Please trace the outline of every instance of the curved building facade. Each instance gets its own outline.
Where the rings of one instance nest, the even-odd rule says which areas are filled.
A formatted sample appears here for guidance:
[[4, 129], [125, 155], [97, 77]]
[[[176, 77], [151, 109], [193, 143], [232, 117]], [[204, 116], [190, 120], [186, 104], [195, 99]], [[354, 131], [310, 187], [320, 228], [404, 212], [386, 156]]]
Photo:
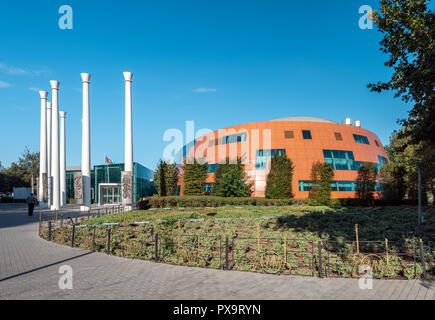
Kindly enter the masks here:
[[[311, 188], [310, 177], [313, 163], [319, 161], [329, 163], [334, 170], [334, 181], [332, 185], [332, 198], [355, 198], [355, 183], [358, 167], [365, 162], [372, 162], [379, 168], [388, 161], [387, 155], [377, 135], [361, 127], [361, 121], [352, 122], [348, 117], [341, 124], [325, 119], [314, 117], [298, 116], [280, 118], [275, 120], [238, 125], [214, 131], [195, 140], [193, 146], [187, 151], [185, 160], [196, 158], [198, 161], [207, 161], [209, 173], [204, 193], [210, 192], [214, 182], [214, 174], [219, 163], [225, 162], [227, 158], [232, 159], [241, 158], [250, 181], [254, 182], [252, 196], [261, 197], [265, 195], [266, 180], [270, 167], [271, 158], [275, 154], [286, 154], [294, 162], [293, 189], [294, 198], [307, 198]], [[179, 185], [179, 192], [183, 196], [183, 183], [181, 177]]]

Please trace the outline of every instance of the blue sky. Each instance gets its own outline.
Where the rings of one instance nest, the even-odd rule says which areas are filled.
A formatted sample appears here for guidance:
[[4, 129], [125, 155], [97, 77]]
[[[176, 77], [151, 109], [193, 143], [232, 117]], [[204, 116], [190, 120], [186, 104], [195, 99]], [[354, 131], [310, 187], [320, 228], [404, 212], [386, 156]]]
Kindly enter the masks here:
[[[375, 29], [360, 30], [358, 8], [365, 3], [377, 9], [377, 1], [290, 1], [260, 0], [178, 1], [65, 1], [1, 1], [0, 9], [0, 161], [7, 166], [18, 158], [26, 146], [32, 151], [39, 151], [40, 100], [37, 89], [49, 90], [49, 80], [60, 80], [59, 109], [67, 112], [67, 165], [81, 165], [81, 124], [82, 102], [80, 72], [91, 73], [91, 165], [104, 163], [105, 154], [115, 162], [124, 162], [124, 90], [123, 71], [133, 71], [133, 100], [134, 160], [153, 169], [168, 143], [163, 141], [163, 133], [171, 127], [185, 131], [185, 120], [195, 120], [195, 129], [206, 128], [215, 129], [248, 122], [261, 121], [292, 115], [310, 115], [341, 121], [345, 116], [361, 120], [363, 127], [376, 133], [385, 145], [392, 131], [398, 127], [396, 120], [405, 116], [410, 107], [391, 95], [371, 93], [365, 86], [372, 81], [387, 80], [391, 72], [383, 64], [387, 57], [379, 49], [380, 33]], [[69, 4], [73, 10], [73, 30], [61, 30], [58, 26], [59, 6]]]

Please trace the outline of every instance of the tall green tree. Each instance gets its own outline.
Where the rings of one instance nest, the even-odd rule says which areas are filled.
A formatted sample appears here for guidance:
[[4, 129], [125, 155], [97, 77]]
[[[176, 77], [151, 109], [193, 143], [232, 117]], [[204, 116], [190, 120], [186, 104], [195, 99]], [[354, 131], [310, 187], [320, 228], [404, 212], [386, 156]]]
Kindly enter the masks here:
[[281, 155], [275, 154], [271, 160], [271, 168], [266, 181], [266, 188], [265, 192], [266, 198], [279, 199], [285, 198], [289, 198], [293, 197], [292, 190], [292, 186], [293, 172], [294, 168], [292, 160], [285, 155]]
[[[388, 184], [389, 181], [392, 185], [387, 184], [387, 188], [402, 188], [401, 185], [404, 185], [404, 198], [412, 200], [417, 200], [418, 180], [417, 171], [419, 167], [421, 171], [421, 181], [422, 187], [423, 203], [427, 203], [426, 191], [430, 191], [433, 198], [435, 194], [434, 186], [435, 176], [434, 154], [424, 149], [427, 147], [423, 141], [416, 144], [410, 142], [412, 138], [409, 133], [410, 129], [405, 127], [393, 133], [390, 138], [389, 145], [385, 147], [387, 153], [390, 161], [388, 167], [381, 172], [381, 175]], [[400, 186], [395, 186], [398, 182]], [[394, 174], [393, 178], [390, 174]]]
[[331, 195], [331, 184], [333, 180], [334, 174], [332, 167], [325, 163], [318, 161], [313, 163], [311, 171], [311, 190], [309, 194], [309, 198], [314, 199], [320, 204], [327, 205], [330, 203]]
[[157, 192], [159, 196], [171, 196], [176, 195], [177, 184], [178, 180], [178, 167], [175, 163], [173, 164], [160, 160], [158, 164], [157, 168], [154, 174], [154, 178], [156, 182], [156, 186]]
[[411, 135], [410, 142], [416, 144], [421, 142], [432, 147], [428, 152], [433, 151], [435, 132], [434, 84], [435, 80], [435, 47], [433, 39], [435, 27], [434, 12], [428, 8], [429, 0], [381, 0], [379, 10], [373, 14], [374, 21], [380, 31], [384, 36], [380, 43], [382, 51], [390, 56], [384, 64], [393, 70], [390, 80], [367, 85], [372, 91], [379, 92], [389, 90], [394, 91], [395, 97], [399, 97], [404, 101], [413, 105], [407, 119], [403, 119], [401, 123], [410, 130], [406, 133]]
[[361, 165], [358, 169], [358, 175], [356, 181], [356, 190], [355, 192], [356, 198], [360, 199], [363, 203], [369, 205], [374, 198], [374, 195], [377, 178], [377, 167], [372, 163], [368, 162]]
[[244, 167], [239, 157], [235, 163], [231, 163], [229, 158], [227, 158], [225, 163], [219, 164], [216, 171], [215, 176], [215, 182], [212, 189], [212, 194], [217, 196], [228, 197], [246, 197], [251, 195], [252, 191], [252, 183], [248, 183], [248, 177], [245, 172]]
[[192, 164], [183, 163], [183, 169], [184, 195], [202, 195], [204, 191], [205, 183], [208, 173], [208, 163], [199, 163], [195, 158]]

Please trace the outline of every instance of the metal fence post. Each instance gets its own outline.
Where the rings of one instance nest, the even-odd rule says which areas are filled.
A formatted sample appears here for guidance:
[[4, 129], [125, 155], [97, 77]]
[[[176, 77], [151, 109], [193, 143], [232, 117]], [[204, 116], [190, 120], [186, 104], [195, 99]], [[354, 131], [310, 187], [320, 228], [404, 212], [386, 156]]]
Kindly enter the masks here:
[[72, 228], [71, 244], [71, 247], [74, 247], [75, 233], [75, 225], [73, 225]]
[[110, 242], [111, 230], [109, 227], [107, 230], [107, 254], [110, 255]]
[[228, 235], [225, 240], [225, 270], [229, 270], [229, 258], [228, 260], [229, 252], [229, 240]]
[[78, 221], [78, 213], [76, 210], [76, 214], [75, 223], [79, 222]]
[[51, 241], [52, 225], [51, 220], [49, 220], [48, 225], [48, 240]]
[[318, 244], [319, 260], [319, 277], [321, 278], [323, 277], [322, 272], [322, 247], [321, 242], [322, 241], [318, 240]]
[[424, 280], [427, 280], [426, 270], [425, 259], [424, 248], [422, 239], [420, 239], [420, 251], [421, 261], [423, 272], [423, 276]]
[[158, 255], [158, 233], [156, 233], [155, 236], [155, 261], [157, 262], [159, 258]]
[[61, 213], [61, 229], [63, 226], [63, 213]]

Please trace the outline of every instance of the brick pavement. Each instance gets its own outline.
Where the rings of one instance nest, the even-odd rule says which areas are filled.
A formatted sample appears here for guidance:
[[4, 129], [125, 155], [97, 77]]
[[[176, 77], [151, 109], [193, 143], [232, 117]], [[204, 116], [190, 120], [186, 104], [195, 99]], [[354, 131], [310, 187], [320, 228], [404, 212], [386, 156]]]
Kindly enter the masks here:
[[[27, 217], [25, 204], [0, 204], [0, 299], [344, 299], [348, 300], [371, 299], [418, 299], [435, 300], [435, 282], [392, 280], [374, 280], [372, 290], [360, 290], [356, 279], [341, 279], [270, 275], [245, 272], [216, 270], [177, 266], [105, 255], [48, 242], [38, 237], [38, 216]], [[73, 290], [62, 290], [58, 288], [59, 275], [58, 270], [61, 265], [70, 265], [73, 270]]]

